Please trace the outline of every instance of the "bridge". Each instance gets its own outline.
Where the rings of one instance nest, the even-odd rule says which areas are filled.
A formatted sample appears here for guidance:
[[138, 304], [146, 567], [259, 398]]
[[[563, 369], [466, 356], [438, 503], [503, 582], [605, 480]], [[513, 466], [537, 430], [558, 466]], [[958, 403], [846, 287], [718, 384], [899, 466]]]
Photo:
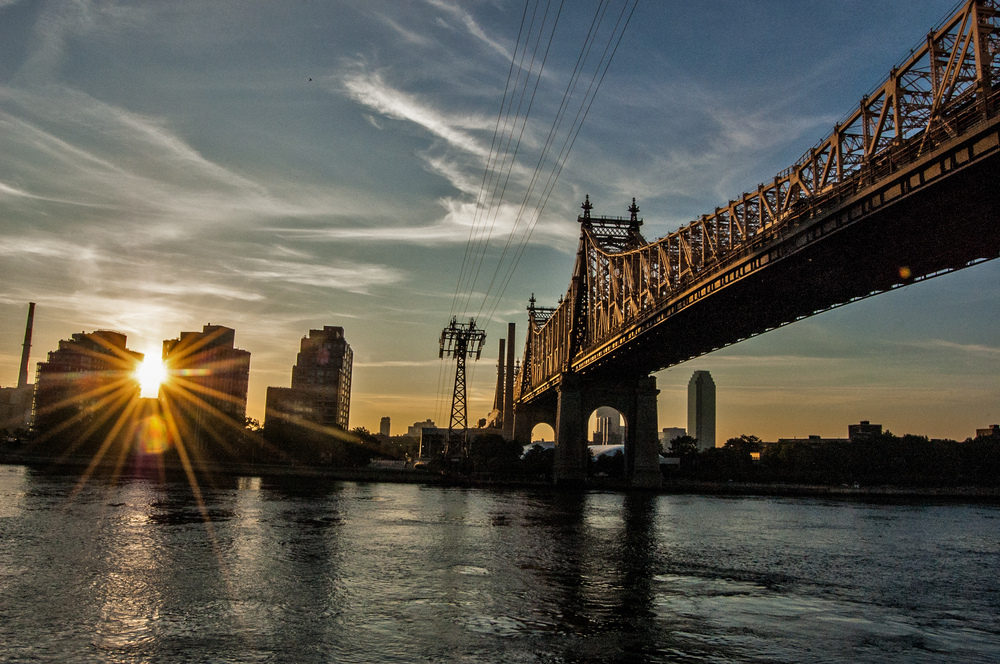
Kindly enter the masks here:
[[823, 311], [1000, 256], [1000, 0], [970, 0], [944, 22], [818, 144], [768, 182], [658, 240], [646, 241], [634, 198], [627, 217], [594, 217], [588, 196], [579, 219], [580, 240], [569, 288], [555, 307], [538, 307], [532, 295], [524, 354], [514, 388], [514, 437], [528, 442], [533, 426], [545, 422], [554, 428], [556, 443], [555, 477], [558, 484], [582, 481], [587, 474], [587, 417], [597, 406], [612, 406], [622, 413], [626, 422], [626, 473], [633, 486], [659, 485], [655, 372]]

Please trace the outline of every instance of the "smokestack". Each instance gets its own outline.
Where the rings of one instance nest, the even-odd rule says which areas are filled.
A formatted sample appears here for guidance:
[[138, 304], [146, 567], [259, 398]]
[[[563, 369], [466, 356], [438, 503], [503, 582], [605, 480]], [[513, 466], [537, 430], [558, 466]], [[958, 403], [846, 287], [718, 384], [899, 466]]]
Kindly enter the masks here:
[[505, 373], [505, 340], [501, 338], [499, 341], [498, 364], [498, 374], [495, 398], [494, 409], [500, 412], [501, 417], [504, 411], [505, 395], [504, 389]]
[[18, 389], [27, 385], [29, 360], [35, 303], [30, 301], [26, 325], [18, 382]]
[[514, 353], [515, 323], [508, 323], [506, 375], [504, 394], [505, 394], [503, 414], [503, 435], [505, 439], [509, 440], [513, 439], [513, 397], [514, 375]]

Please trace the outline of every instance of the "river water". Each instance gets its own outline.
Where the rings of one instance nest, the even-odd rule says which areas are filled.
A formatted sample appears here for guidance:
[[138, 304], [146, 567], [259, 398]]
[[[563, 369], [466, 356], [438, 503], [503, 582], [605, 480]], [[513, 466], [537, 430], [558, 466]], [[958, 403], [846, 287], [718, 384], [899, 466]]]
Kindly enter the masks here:
[[896, 504], [761, 497], [738, 498], [552, 491], [461, 489], [399, 484], [330, 483], [312, 487], [300, 479], [275, 486], [250, 477], [195, 491], [182, 482], [164, 483], [143, 479], [89, 480], [39, 474], [19, 466], [0, 466], [0, 662], [1000, 662], [1000, 506], [919, 502]]

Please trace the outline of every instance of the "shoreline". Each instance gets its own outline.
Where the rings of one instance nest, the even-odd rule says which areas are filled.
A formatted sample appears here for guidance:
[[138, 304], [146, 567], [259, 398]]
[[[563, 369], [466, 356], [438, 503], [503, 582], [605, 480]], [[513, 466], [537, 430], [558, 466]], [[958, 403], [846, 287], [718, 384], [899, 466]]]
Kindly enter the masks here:
[[[659, 488], [633, 488], [620, 481], [604, 478], [590, 478], [582, 484], [571, 487], [559, 487], [547, 479], [449, 476], [422, 470], [407, 469], [304, 467], [280, 465], [226, 464], [199, 464], [191, 470], [196, 476], [218, 478], [258, 477], [263, 480], [281, 483], [288, 480], [315, 480], [320, 483], [331, 482], [371, 482], [404, 483], [463, 488], [524, 489], [563, 491], [606, 491], [628, 493], [652, 493], [664, 495], [694, 495], [739, 497], [743, 496], [889, 500], [898, 499], [927, 499], [1000, 502], [1000, 486], [961, 485], [951, 486], [912, 486], [890, 485], [855, 486], [773, 482], [721, 482], [678, 479], [665, 479]], [[187, 472], [180, 463], [149, 465], [136, 464], [134, 458], [119, 467], [109, 463], [97, 464], [91, 471], [98, 478], [113, 475], [135, 478], [147, 478], [162, 481], [186, 481]], [[6, 453], [0, 455], [0, 465], [26, 467], [42, 473], [63, 474], [80, 474], [89, 467], [89, 459], [54, 460], [50, 458]]]

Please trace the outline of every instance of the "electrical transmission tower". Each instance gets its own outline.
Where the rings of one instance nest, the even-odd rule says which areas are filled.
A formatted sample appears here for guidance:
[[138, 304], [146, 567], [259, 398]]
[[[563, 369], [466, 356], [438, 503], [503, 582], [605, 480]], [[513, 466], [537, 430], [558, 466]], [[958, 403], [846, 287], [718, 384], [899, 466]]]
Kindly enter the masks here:
[[[474, 353], [476, 361], [480, 358], [486, 335], [484, 330], [476, 329], [475, 320], [470, 318], [468, 323], [458, 323], [454, 316], [449, 326], [443, 329], [440, 339], [439, 358], [454, 357], [457, 363], [451, 413], [448, 432], [448, 446], [447, 453], [450, 457], [458, 451], [463, 455], [467, 455], [467, 412], [466, 389], [466, 358]], [[460, 451], [454, 449], [455, 445], [454, 434], [456, 429], [461, 431]]]

